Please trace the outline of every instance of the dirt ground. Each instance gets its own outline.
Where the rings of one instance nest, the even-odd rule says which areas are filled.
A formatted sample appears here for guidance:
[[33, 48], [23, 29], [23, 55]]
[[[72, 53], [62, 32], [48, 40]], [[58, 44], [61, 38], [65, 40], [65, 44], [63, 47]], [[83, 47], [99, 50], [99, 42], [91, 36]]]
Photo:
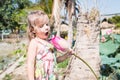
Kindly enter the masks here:
[[[3, 40], [5, 41], [0, 41], [0, 57], [4, 58], [5, 57], [9, 57], [13, 52], [14, 51], [23, 46], [22, 45], [22, 44], [26, 44], [27, 45], [28, 40], [26, 38], [18, 39], [20, 40], [16, 39], [12, 39], [8, 38], [6, 39]], [[23, 65], [18, 67], [11, 73], [12, 75], [12, 79], [10, 80], [27, 80], [26, 77], [27, 79], [26, 72], [26, 67], [24, 63]]]
[[4, 56], [3, 57], [7, 56], [12, 53], [12, 52], [20, 47], [21, 47], [22, 44], [27, 44], [27, 39], [23, 38], [18, 40], [16, 39], [5, 39], [5, 40], [0, 42], [0, 56]]

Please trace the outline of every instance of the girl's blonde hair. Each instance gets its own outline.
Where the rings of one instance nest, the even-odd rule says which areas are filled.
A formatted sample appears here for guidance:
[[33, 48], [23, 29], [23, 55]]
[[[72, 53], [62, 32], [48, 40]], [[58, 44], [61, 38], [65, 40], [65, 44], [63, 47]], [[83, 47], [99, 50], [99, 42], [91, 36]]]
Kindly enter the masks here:
[[38, 11], [33, 11], [29, 14], [27, 18], [28, 22], [28, 28], [27, 33], [28, 31], [28, 36], [29, 40], [30, 40], [36, 37], [36, 35], [34, 29], [34, 28], [36, 25], [37, 20], [39, 19], [39, 21], [41, 28], [44, 24], [48, 24], [49, 20], [48, 15], [47, 17], [47, 13], [46, 15], [43, 11], [39, 10], [36, 10]]

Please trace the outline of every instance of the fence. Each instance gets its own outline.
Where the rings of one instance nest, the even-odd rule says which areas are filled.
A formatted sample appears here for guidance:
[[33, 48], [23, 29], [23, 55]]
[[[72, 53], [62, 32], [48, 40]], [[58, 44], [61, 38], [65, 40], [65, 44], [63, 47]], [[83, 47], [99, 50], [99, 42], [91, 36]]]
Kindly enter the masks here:
[[4, 40], [4, 36], [9, 36], [11, 32], [11, 30], [2, 30], [0, 31], [1, 37], [1, 39]]

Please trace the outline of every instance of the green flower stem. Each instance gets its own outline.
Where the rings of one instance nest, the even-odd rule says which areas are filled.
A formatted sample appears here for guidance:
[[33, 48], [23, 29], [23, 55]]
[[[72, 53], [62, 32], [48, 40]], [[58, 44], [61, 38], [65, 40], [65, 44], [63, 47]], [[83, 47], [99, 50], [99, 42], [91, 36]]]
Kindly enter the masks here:
[[74, 55], [76, 57], [88, 66], [96, 78], [96, 80], [98, 80], [98, 78], [94, 71], [86, 61], [85, 61], [74, 53], [71, 55]]

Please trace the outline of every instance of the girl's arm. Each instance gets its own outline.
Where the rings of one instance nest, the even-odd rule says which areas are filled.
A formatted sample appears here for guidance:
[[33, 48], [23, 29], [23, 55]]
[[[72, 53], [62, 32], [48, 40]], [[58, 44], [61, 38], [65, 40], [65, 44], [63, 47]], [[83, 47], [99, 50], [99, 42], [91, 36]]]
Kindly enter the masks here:
[[56, 58], [58, 59], [56, 60], [58, 64], [59, 63], [62, 62], [70, 57], [71, 57], [72, 53], [72, 51], [70, 51], [65, 54]]
[[36, 48], [37, 48], [36, 45], [35, 41], [32, 40], [29, 45], [27, 55], [27, 68], [28, 80], [34, 80], [34, 77], [35, 73], [34, 75], [35, 71], [33, 70], [35, 70], [34, 65], [35, 67], [35, 62]]

